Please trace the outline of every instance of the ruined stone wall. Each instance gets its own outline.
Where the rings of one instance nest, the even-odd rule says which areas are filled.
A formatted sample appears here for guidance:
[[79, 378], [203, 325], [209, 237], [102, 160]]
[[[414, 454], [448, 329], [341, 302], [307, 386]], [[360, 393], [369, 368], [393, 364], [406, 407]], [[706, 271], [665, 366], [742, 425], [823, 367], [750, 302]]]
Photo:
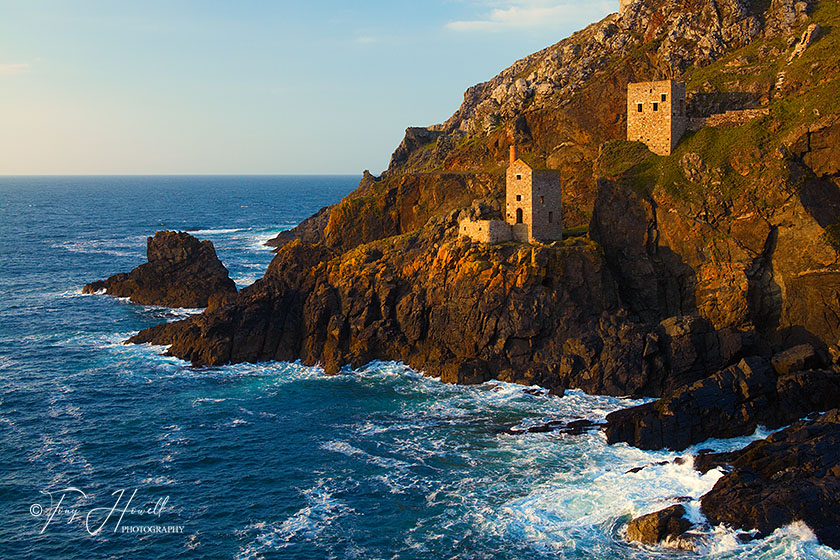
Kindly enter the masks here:
[[[533, 211], [532, 191], [533, 177], [533, 169], [521, 160], [517, 160], [508, 167], [506, 178], [506, 194], [505, 221], [513, 226], [514, 240], [525, 242], [529, 242], [532, 237]], [[522, 213], [522, 223], [518, 225], [517, 213], [520, 209]]]
[[717, 113], [706, 117], [690, 118], [687, 126], [688, 130], [697, 131], [704, 127], [730, 127], [743, 125], [752, 120], [769, 114], [769, 110], [765, 108], [757, 109], [732, 110], [721, 113]]
[[657, 155], [669, 155], [685, 131], [687, 123], [685, 115], [685, 84], [668, 80], [662, 81], [635, 83], [628, 84], [627, 107], [627, 140], [632, 141], [642, 141]]
[[550, 170], [538, 170], [533, 172], [533, 209], [532, 238], [541, 241], [549, 241], [562, 240], [562, 188], [560, 172]]
[[463, 237], [467, 237], [476, 242], [487, 243], [500, 243], [512, 240], [512, 228], [507, 222], [499, 220], [472, 220], [468, 218], [463, 220], [459, 224], [459, 235]]

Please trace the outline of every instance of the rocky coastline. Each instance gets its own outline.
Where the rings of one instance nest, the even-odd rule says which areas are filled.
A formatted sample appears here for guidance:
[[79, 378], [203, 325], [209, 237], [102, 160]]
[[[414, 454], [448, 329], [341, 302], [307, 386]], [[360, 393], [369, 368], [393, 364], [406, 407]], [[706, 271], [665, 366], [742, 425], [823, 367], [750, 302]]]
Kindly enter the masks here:
[[[722, 468], [726, 473], [700, 503], [709, 523], [724, 523], [759, 538], [794, 521], [805, 521], [823, 544], [840, 549], [836, 511], [840, 511], [837, 405], [840, 401], [840, 105], [839, 10], [836, 2], [777, 0], [768, 3], [716, 0], [697, 10], [673, 0], [622, 1], [621, 11], [553, 46], [521, 60], [491, 80], [467, 90], [462, 107], [444, 124], [409, 130], [380, 178], [366, 172], [357, 190], [271, 242], [277, 252], [264, 277], [236, 294], [216, 272], [210, 289], [178, 301], [203, 302], [205, 313], [141, 331], [128, 342], [167, 345], [168, 353], [199, 365], [298, 359], [332, 374], [379, 359], [398, 360], [445, 382], [471, 384], [494, 379], [548, 388], [556, 396], [572, 388], [595, 394], [658, 398], [654, 402], [610, 414], [603, 429], [608, 443], [678, 451], [706, 440], [751, 434], [760, 426], [782, 430], [733, 454], [697, 456], [697, 469]], [[546, 166], [564, 173], [564, 218], [575, 234], [552, 244], [478, 244], [458, 237], [458, 221], [465, 217], [489, 219], [500, 217], [505, 156], [513, 143]], [[698, 118], [731, 110], [762, 108], [753, 121], [689, 132], [671, 156], [655, 156], [641, 143], [622, 142], [627, 81], [676, 76], [686, 81], [692, 93], [688, 110]], [[630, 522], [628, 540], [692, 549], [692, 527], [677, 503], [663, 511]], [[174, 261], [154, 251], [149, 240], [149, 268], [85, 287], [165, 305], [176, 299], [145, 296], [157, 288], [125, 289], [126, 285], [161, 282], [160, 263]], [[197, 269], [191, 265], [162, 284], [184, 287]], [[218, 270], [205, 248], [198, 269]], [[592, 426], [548, 426], [575, 432]]]

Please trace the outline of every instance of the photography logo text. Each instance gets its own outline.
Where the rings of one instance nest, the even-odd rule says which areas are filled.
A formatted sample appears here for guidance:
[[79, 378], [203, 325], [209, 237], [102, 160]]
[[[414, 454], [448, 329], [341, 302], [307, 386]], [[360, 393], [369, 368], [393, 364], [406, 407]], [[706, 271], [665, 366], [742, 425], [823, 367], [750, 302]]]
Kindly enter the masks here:
[[99, 500], [76, 487], [68, 487], [58, 490], [41, 490], [42, 494], [49, 498], [49, 504], [37, 502], [30, 505], [29, 510], [31, 516], [41, 521], [40, 534], [45, 534], [51, 526], [61, 523], [81, 525], [89, 535], [98, 535], [106, 533], [137, 534], [183, 534], [184, 525], [168, 525], [164, 523], [167, 515], [171, 516], [174, 512], [169, 503], [169, 496], [149, 500], [142, 497], [137, 489], [119, 489], [112, 492], [109, 497], [98, 504]]

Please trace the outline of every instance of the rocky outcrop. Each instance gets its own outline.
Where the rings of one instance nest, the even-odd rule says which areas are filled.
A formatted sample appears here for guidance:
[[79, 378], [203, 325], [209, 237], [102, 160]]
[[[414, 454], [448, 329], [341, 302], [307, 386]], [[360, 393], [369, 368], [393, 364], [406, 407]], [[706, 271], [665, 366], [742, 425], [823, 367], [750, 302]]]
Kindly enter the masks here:
[[447, 382], [478, 383], [493, 378], [548, 387], [559, 393], [570, 386], [601, 394], [659, 396], [706, 376], [751, 351], [754, 334], [733, 329], [717, 331], [698, 317], [682, 317], [651, 325], [632, 320], [620, 307], [617, 289], [598, 246], [582, 238], [548, 246], [474, 244], [454, 237], [460, 215], [478, 210], [473, 208], [453, 213], [418, 232], [360, 246], [338, 256], [323, 245], [309, 246], [296, 241], [280, 249], [265, 278], [243, 290], [231, 305], [179, 323], [162, 325], [142, 332], [131, 341], [171, 345], [169, 352], [199, 365], [246, 361], [302, 359], [307, 364], [320, 363], [332, 374], [345, 365], [359, 366], [377, 358], [398, 359]]
[[799, 422], [739, 451], [703, 457], [701, 468], [706, 469], [719, 465], [724, 466], [728, 471], [701, 500], [702, 511], [712, 524], [725, 524], [731, 527], [758, 531], [757, 537], [766, 536], [774, 530], [796, 521], [805, 522], [814, 532], [822, 544], [840, 549], [840, 410], [835, 409], [815, 419]]
[[784, 375], [799, 371], [814, 369], [818, 368], [825, 364], [825, 358], [819, 354], [813, 346], [804, 343], [774, 355], [771, 361], [773, 368], [778, 375]]
[[627, 527], [627, 540], [649, 545], [661, 545], [671, 548], [691, 548], [690, 544], [681, 538], [683, 534], [690, 530], [693, 526], [692, 522], [685, 518], [686, 512], [684, 506], [677, 504], [660, 511], [641, 516], [630, 521]]
[[[840, 335], [840, 304], [834, 295], [840, 278], [836, 244], [830, 233], [840, 214], [840, 190], [826, 179], [815, 178], [802, 162], [809, 161], [827, 173], [835, 150], [822, 151], [824, 140], [816, 140], [817, 151], [806, 148], [814, 137], [828, 139], [833, 132], [828, 125], [809, 132], [793, 145], [801, 160], [780, 161], [752, 147], [712, 166], [710, 153], [687, 152], [679, 157], [679, 165], [669, 164], [668, 178], [654, 171], [656, 162], [638, 151], [642, 148], [624, 142], [605, 145], [595, 167], [601, 176], [590, 232], [603, 247], [611, 270], [620, 287], [623, 304], [645, 321], [658, 321], [673, 315], [700, 314], [716, 328], [733, 327], [756, 331], [772, 343], [785, 347], [807, 342], [816, 346], [832, 345]], [[815, 304], [820, 311], [816, 313], [807, 306]], [[809, 160], [811, 152], [822, 154]]]
[[218, 306], [236, 294], [235, 284], [230, 278], [227, 270], [216, 255], [212, 242], [208, 240], [202, 241], [184, 232], [162, 231], [147, 239], [147, 262], [128, 273], [117, 274], [103, 281], [94, 282], [84, 286], [83, 293], [94, 293], [104, 290], [107, 294], [118, 297], [127, 297], [133, 302], [145, 305], [192, 308], [207, 307], [211, 300]]
[[788, 62], [790, 62], [794, 59], [800, 57], [805, 51], [818, 37], [821, 31], [821, 28], [819, 24], [811, 24], [802, 35], [799, 41], [795, 46], [788, 58]]
[[751, 434], [760, 425], [776, 428], [786, 425], [812, 412], [829, 409], [840, 400], [840, 374], [836, 371], [810, 370], [776, 376], [767, 360], [757, 357], [751, 357], [714, 375], [678, 390], [658, 401], [608, 414], [605, 430], [609, 443], [625, 442], [644, 449], [666, 449], [681, 450], [712, 437], [725, 438]]
[[[491, 378], [544, 385], [559, 391], [570, 386], [615, 395], [666, 396], [755, 354], [770, 358], [774, 350], [806, 342], [819, 349], [840, 339], [840, 304], [830, 296], [832, 280], [840, 277], [836, 251], [813, 213], [819, 199], [797, 189], [808, 172], [804, 156], [792, 158], [773, 157], [747, 134], [733, 148], [722, 135], [731, 130], [699, 131], [673, 159], [659, 160], [640, 145], [614, 141], [601, 149], [594, 168], [598, 196], [592, 196], [591, 238], [553, 246], [478, 246], [456, 240], [456, 222], [476, 200], [501, 200], [502, 175], [490, 172], [403, 172], [413, 166], [451, 165], [468, 170], [493, 162], [508, 147], [507, 132], [532, 143], [532, 155], [553, 166], [585, 167], [590, 148], [570, 139], [563, 149], [581, 156], [574, 165], [547, 148], [569, 121], [565, 110], [547, 102], [477, 143], [464, 136], [442, 165], [436, 155], [454, 131], [412, 132], [406, 161], [379, 179], [368, 174], [355, 192], [290, 237], [263, 278], [228, 307], [184, 323], [142, 333], [135, 340], [173, 344], [169, 352], [199, 364], [301, 358], [307, 363], [321, 363], [330, 372], [373, 359], [399, 359], [450, 382], [475, 383]], [[593, 76], [586, 87], [624, 88], [629, 76], [619, 66], [609, 87]], [[591, 183], [570, 171], [569, 199]], [[622, 127], [587, 122], [590, 139]], [[575, 118], [606, 118], [610, 111], [580, 110]]]

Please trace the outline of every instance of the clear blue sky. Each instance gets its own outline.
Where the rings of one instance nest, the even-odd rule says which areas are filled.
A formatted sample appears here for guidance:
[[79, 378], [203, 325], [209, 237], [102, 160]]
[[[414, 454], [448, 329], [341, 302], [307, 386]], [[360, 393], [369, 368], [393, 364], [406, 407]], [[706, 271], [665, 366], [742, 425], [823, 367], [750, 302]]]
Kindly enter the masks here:
[[551, 44], [618, 8], [618, 1], [466, 0], [248, 1], [144, 0], [140, 1], [0, 0], [0, 174], [199, 173], [356, 173], [368, 167], [375, 173], [385, 168], [406, 127], [442, 123], [459, 107], [465, 88], [488, 79], [519, 58]]

